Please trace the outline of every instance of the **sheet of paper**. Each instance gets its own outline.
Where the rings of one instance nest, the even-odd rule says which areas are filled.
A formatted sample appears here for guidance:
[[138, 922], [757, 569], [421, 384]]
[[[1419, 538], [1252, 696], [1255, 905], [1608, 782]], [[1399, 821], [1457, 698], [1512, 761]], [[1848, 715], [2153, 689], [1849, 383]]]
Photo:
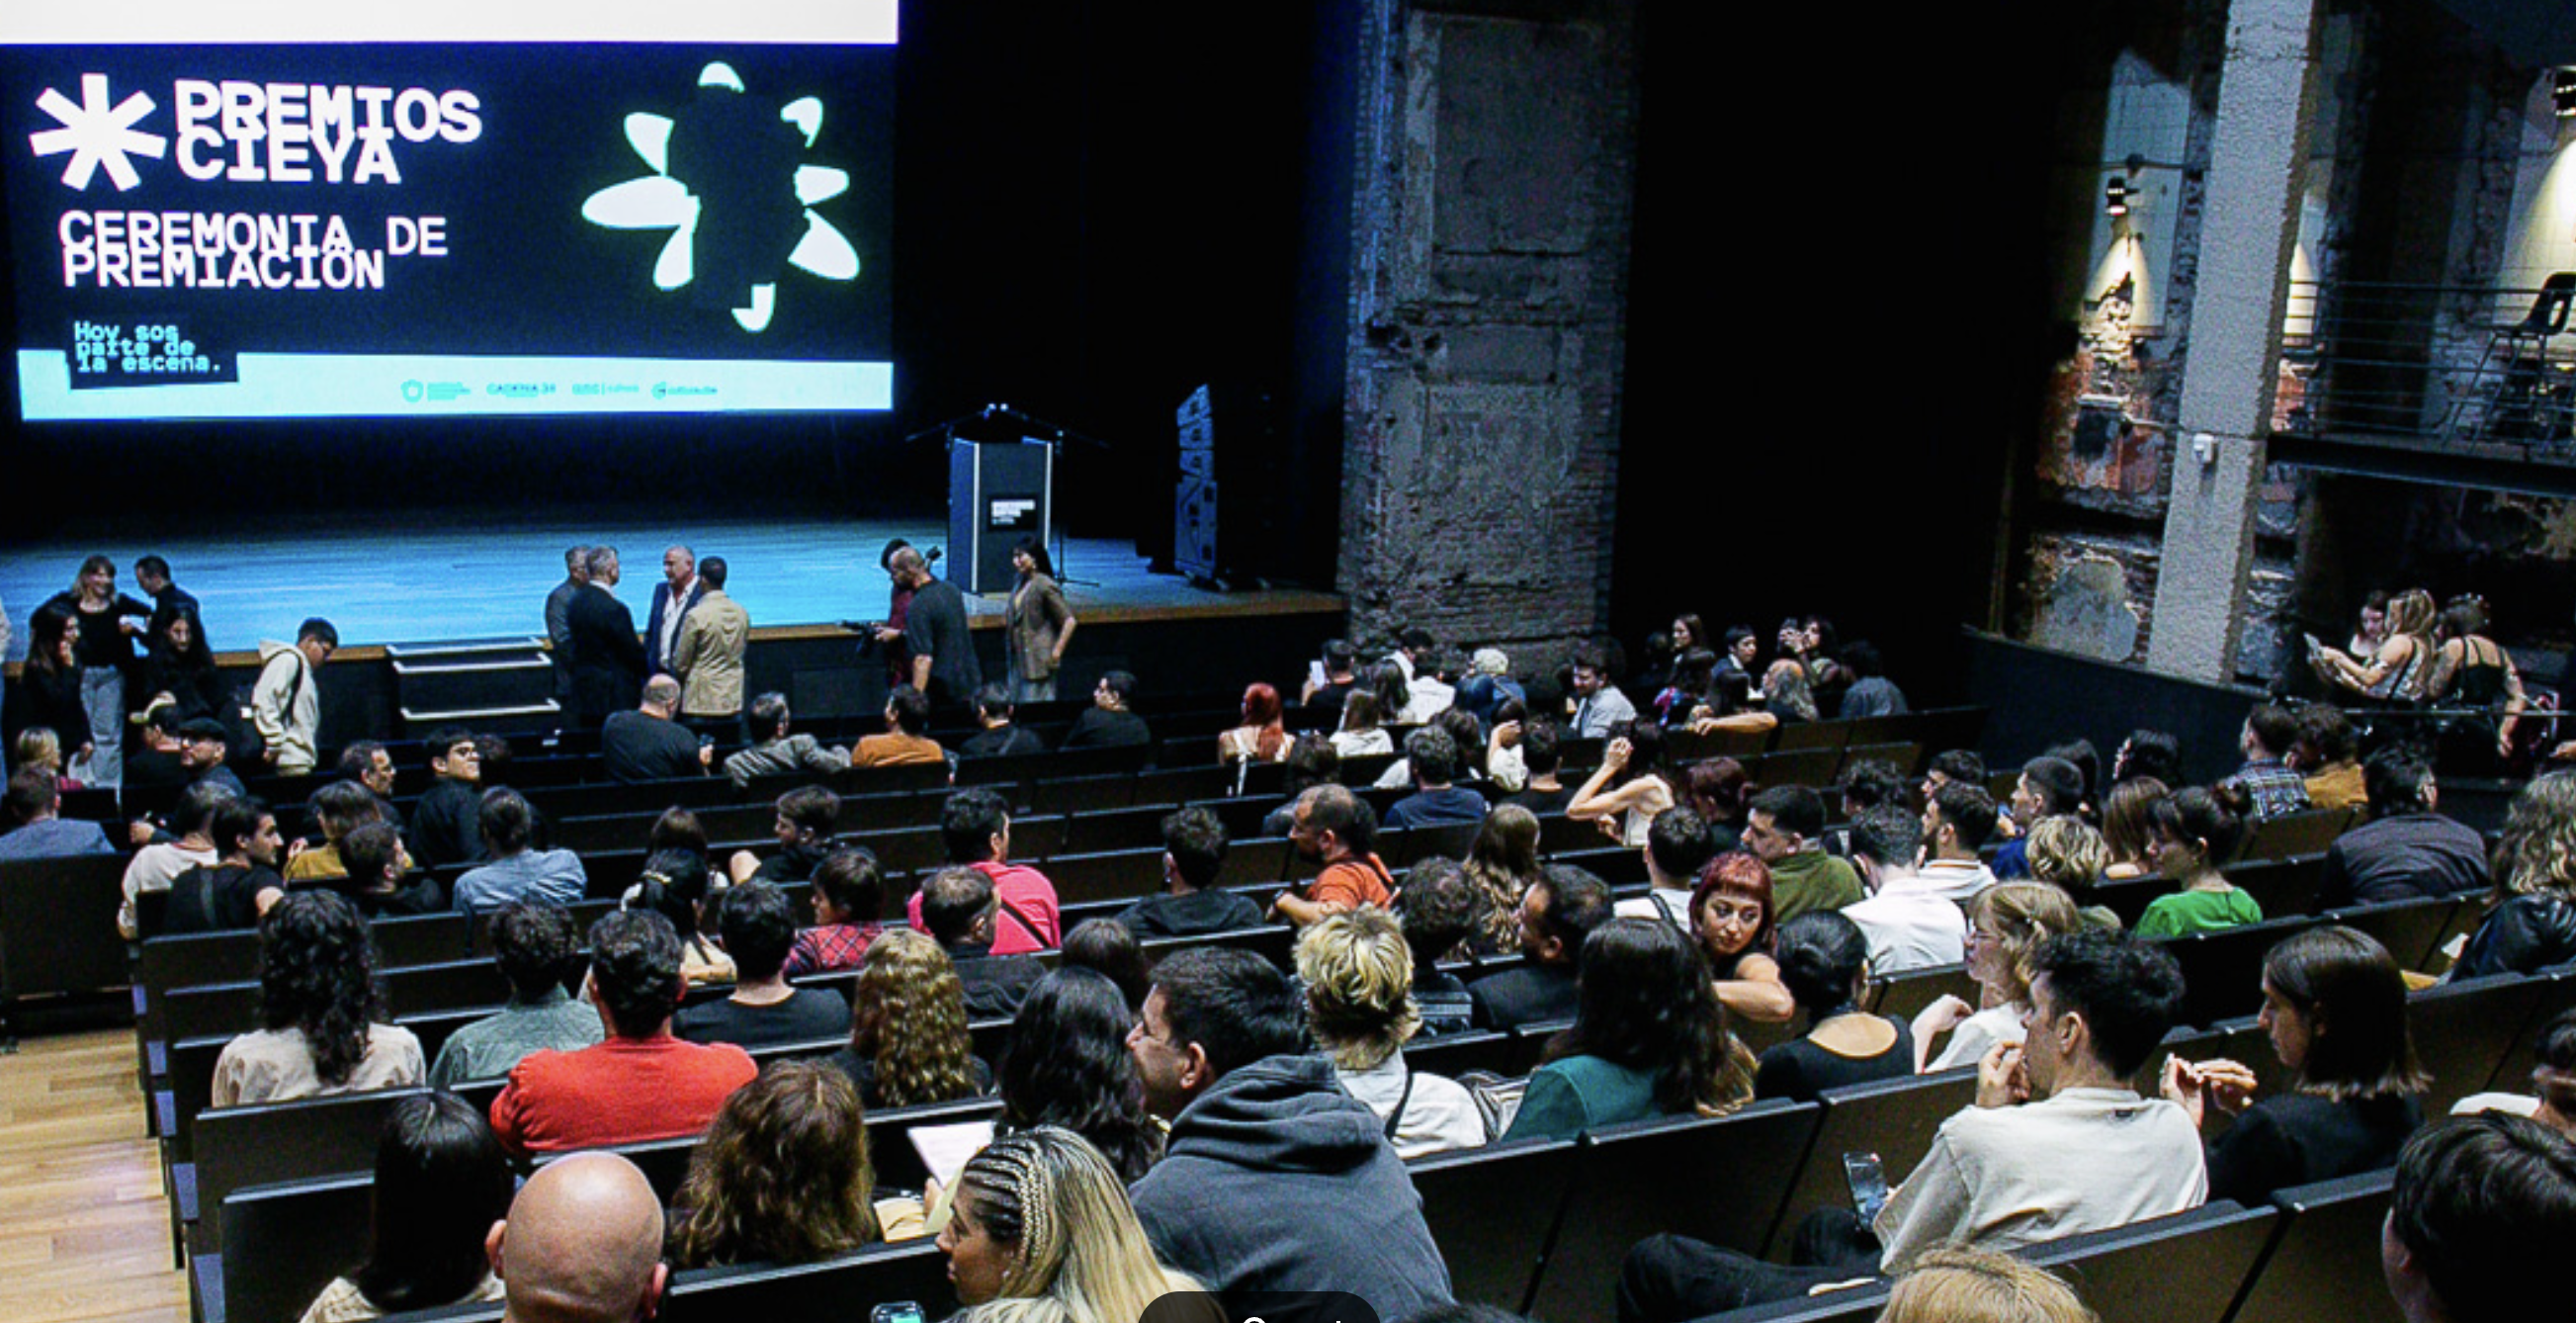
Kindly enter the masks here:
[[995, 1132], [992, 1122], [984, 1120], [942, 1125], [909, 1127], [906, 1135], [928, 1171], [945, 1186], [953, 1186], [959, 1172], [969, 1159], [991, 1143]]

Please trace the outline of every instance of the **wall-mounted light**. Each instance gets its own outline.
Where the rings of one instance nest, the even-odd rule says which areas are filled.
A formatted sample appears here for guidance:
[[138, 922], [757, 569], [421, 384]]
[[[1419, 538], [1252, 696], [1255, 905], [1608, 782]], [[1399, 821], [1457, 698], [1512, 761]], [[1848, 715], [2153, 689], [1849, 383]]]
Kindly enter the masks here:
[[2126, 176], [2113, 174], [2107, 182], [2105, 190], [2105, 209], [2108, 216], [2118, 218], [2128, 215], [2130, 199], [2134, 194]]
[[2557, 116], [2561, 118], [2576, 118], [2576, 69], [2563, 68], [2553, 71], [2553, 105]]

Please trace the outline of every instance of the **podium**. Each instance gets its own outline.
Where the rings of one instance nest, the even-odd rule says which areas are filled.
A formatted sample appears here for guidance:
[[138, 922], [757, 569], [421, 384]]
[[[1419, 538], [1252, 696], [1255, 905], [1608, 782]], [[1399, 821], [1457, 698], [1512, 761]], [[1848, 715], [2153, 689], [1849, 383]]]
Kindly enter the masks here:
[[1055, 447], [1044, 442], [992, 443], [958, 440], [950, 447], [949, 578], [964, 592], [976, 595], [1009, 593], [1017, 583], [1011, 560], [1012, 546], [1024, 537], [1046, 544], [1051, 540], [1052, 486]]

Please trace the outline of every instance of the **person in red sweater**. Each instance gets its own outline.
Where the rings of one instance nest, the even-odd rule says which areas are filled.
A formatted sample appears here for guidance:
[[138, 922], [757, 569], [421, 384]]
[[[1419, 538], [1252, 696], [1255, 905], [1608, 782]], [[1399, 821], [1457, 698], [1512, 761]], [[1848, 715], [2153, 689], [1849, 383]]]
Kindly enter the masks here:
[[591, 963], [584, 989], [608, 1031], [605, 1041], [576, 1051], [538, 1051], [520, 1061], [491, 1107], [492, 1128], [506, 1146], [522, 1154], [598, 1147], [697, 1134], [705, 1130], [732, 1091], [757, 1076], [757, 1066], [741, 1048], [728, 1044], [699, 1045], [681, 1041], [669, 1031], [669, 1021], [684, 991], [679, 938], [670, 922], [657, 912], [633, 911], [608, 914], [590, 932]]

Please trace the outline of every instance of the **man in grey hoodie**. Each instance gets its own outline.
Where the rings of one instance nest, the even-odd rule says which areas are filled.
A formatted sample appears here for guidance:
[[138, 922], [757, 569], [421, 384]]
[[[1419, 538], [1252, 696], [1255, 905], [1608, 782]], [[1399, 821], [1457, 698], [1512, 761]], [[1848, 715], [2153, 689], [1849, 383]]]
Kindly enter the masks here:
[[1422, 1214], [1421, 1202], [1376, 1113], [1339, 1087], [1330, 1060], [1306, 1051], [1304, 1002], [1280, 971], [1249, 952], [1204, 947], [1176, 953], [1157, 965], [1140, 1021], [1128, 1039], [1151, 1111], [1172, 1121], [1166, 1156], [1130, 1190], [1140, 1220], [1161, 1261], [1225, 1296], [1236, 1317], [1257, 1294], [1266, 1318], [1288, 1312], [1271, 1292], [1348, 1293], [1387, 1320], [1451, 1301], [1450, 1277]]

